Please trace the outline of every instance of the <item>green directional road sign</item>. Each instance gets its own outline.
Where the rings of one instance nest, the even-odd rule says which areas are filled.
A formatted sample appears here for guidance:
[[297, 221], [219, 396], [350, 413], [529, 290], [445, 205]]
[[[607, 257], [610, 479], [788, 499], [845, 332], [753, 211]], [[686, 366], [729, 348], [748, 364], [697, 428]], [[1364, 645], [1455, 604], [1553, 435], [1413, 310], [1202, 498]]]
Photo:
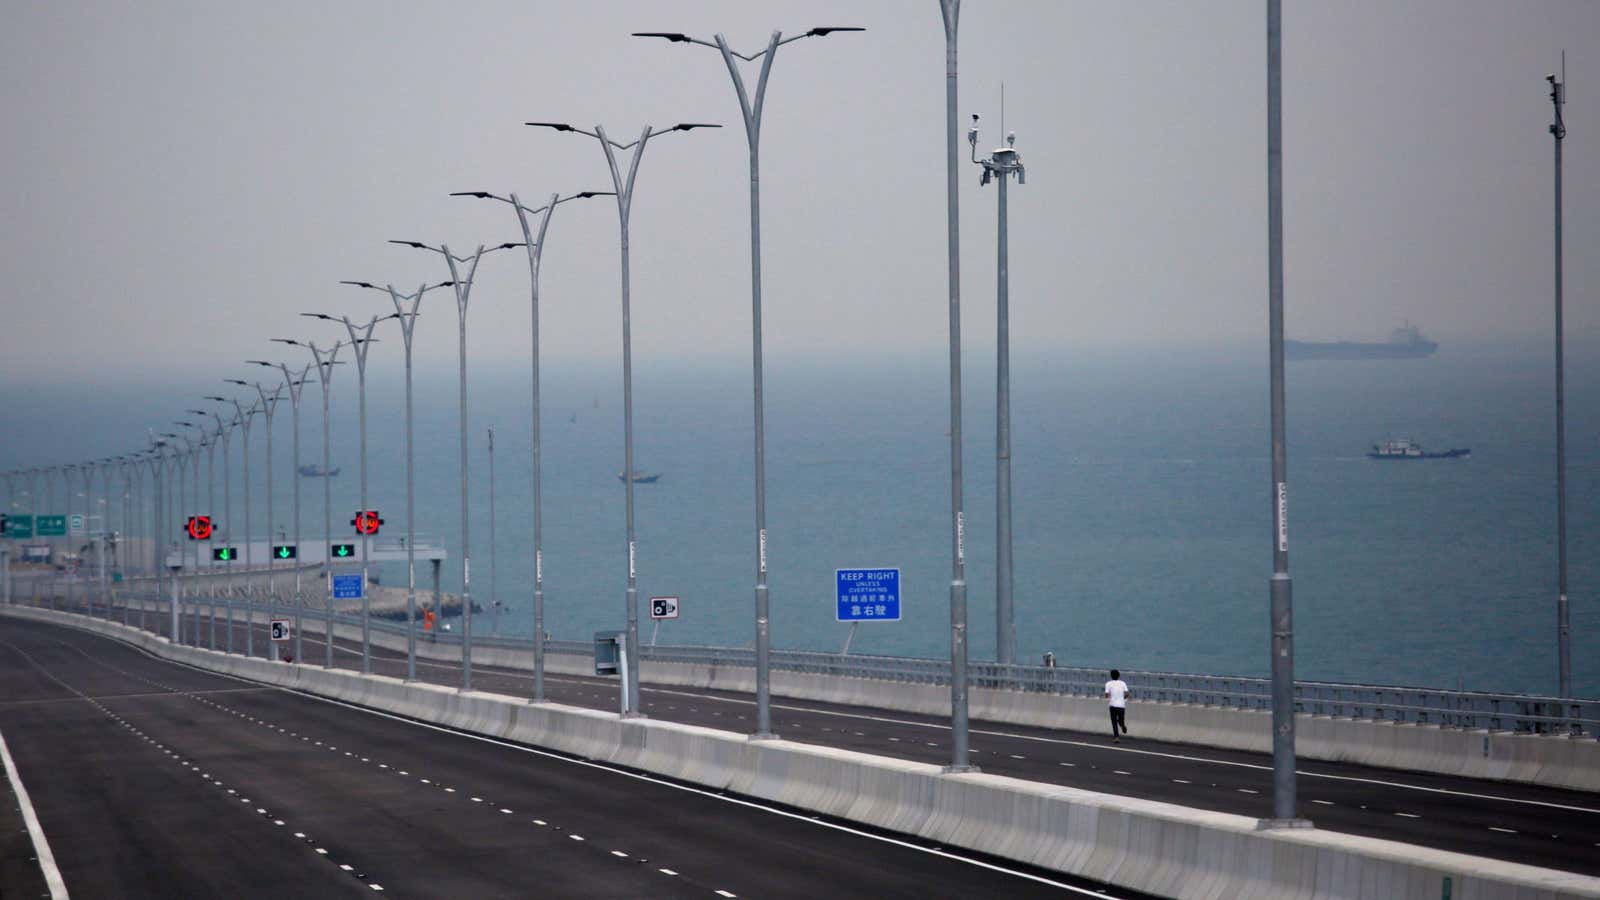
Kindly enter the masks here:
[[237, 558], [237, 553], [236, 548], [230, 547], [213, 547], [211, 552], [213, 561], [231, 561]]
[[67, 517], [63, 515], [38, 515], [35, 522], [35, 530], [38, 537], [64, 537], [67, 533]]
[[4, 537], [15, 539], [24, 539], [33, 537], [34, 532], [33, 527], [34, 523], [33, 516], [29, 515], [11, 515], [6, 518]]
[[279, 560], [297, 559], [297, 545], [274, 545], [272, 549], [273, 557]]
[[335, 543], [330, 545], [330, 550], [332, 558], [349, 558], [355, 556], [355, 544], [351, 543]]

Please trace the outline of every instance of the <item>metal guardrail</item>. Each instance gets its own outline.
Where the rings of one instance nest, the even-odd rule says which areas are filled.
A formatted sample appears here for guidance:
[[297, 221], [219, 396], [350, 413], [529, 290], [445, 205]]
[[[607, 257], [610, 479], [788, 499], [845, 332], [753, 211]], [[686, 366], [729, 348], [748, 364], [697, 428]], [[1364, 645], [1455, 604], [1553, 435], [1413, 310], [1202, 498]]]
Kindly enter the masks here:
[[[1600, 700], [1309, 681], [1295, 682], [1296, 712], [1317, 716], [1517, 733], [1549, 734], [1588, 739], [1600, 739]], [[1123, 676], [1138, 700], [1233, 710], [1270, 711], [1270, 681], [1265, 678], [1128, 671]], [[911, 657], [856, 655], [816, 651], [772, 650], [771, 663], [773, 670], [910, 684], [949, 685], [949, 661]], [[969, 684], [976, 688], [1092, 698], [1101, 697], [1106, 672], [1084, 667], [1045, 667], [977, 662], [969, 664]], [[643, 661], [754, 669], [754, 650], [749, 648], [658, 645], [642, 647]], [[549, 639], [545, 651], [566, 656], [591, 657], [593, 642]], [[474, 646], [531, 650], [531, 638], [474, 635]], [[461, 646], [461, 632], [433, 631], [426, 638], [433, 645]], [[406, 623], [373, 618], [372, 631], [405, 635]], [[217, 597], [219, 607], [269, 609], [265, 603]], [[122, 591], [120, 597], [167, 604], [170, 598], [149, 593]], [[314, 604], [301, 609], [302, 617], [316, 623], [326, 614]], [[360, 615], [335, 614], [335, 622], [360, 627]], [[210, 604], [209, 598], [184, 598], [187, 603]], [[288, 615], [293, 608], [280, 604], [272, 609]]]

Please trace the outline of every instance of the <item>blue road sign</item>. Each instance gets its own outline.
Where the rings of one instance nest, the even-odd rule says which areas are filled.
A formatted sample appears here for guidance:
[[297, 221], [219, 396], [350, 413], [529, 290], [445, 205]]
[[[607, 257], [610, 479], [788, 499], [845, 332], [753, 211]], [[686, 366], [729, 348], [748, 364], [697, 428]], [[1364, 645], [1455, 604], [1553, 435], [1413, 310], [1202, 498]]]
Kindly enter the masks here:
[[837, 621], [872, 621], [881, 620], [900, 621], [900, 605], [899, 568], [868, 568], [864, 569], [836, 569]]
[[363, 595], [363, 576], [359, 573], [353, 574], [336, 574], [332, 575], [333, 595], [334, 599], [360, 599]]

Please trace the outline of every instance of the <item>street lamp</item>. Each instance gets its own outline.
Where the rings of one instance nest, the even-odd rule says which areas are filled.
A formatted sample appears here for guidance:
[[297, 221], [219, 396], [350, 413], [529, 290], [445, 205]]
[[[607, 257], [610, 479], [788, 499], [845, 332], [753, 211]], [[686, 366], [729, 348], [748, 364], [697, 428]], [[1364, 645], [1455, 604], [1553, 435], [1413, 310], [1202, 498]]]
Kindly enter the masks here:
[[969, 759], [967, 667], [967, 586], [965, 578], [960, 338], [959, 216], [957, 122], [957, 40], [960, 0], [940, 0], [945, 36], [946, 83], [947, 235], [950, 422], [952, 525], [952, 578], [950, 592], [951, 648], [952, 761], [947, 774], [976, 771]]
[[1558, 582], [1558, 667], [1559, 697], [1572, 698], [1570, 635], [1570, 615], [1567, 592], [1567, 552], [1566, 529], [1563, 298], [1563, 244], [1562, 149], [1566, 131], [1561, 110], [1565, 102], [1565, 60], [1563, 51], [1561, 76], [1547, 75], [1554, 118], [1548, 129], [1553, 138], [1554, 162], [1554, 267], [1556, 426]]
[[[415, 644], [416, 597], [415, 568], [413, 402], [413, 377], [412, 358], [414, 327], [422, 298], [428, 291], [453, 285], [448, 281], [432, 285], [422, 284], [414, 294], [402, 294], [391, 285], [383, 287], [364, 281], [341, 281], [340, 283], [387, 293], [396, 309], [394, 317], [400, 324], [404, 347], [406, 397], [405, 401], [407, 524], [406, 550], [408, 567], [407, 616], [407, 682], [416, 681]], [[405, 308], [405, 302], [410, 302], [410, 309]]]
[[975, 114], [968, 134], [971, 162], [982, 167], [980, 187], [995, 179], [998, 183], [997, 304], [996, 536], [996, 584], [997, 662], [1005, 666], [1015, 664], [1015, 625], [1012, 599], [1013, 577], [1011, 484], [1008, 209], [1007, 186], [1011, 176], [1024, 185], [1025, 173], [1020, 156], [1014, 149], [1015, 133], [1007, 134], [1007, 146], [995, 149], [989, 157], [979, 161], [976, 156], [979, 117]]
[[[392, 240], [388, 242], [441, 254], [448, 264], [458, 309], [460, 429], [459, 433], [460, 467], [462, 588], [463, 621], [462, 640], [462, 691], [471, 691], [471, 666], [472, 606], [470, 584], [467, 425], [468, 420], [466, 366], [466, 319], [470, 294], [479, 262], [485, 253], [522, 246], [518, 243], [503, 243], [487, 249], [481, 244], [471, 256], [461, 257], [452, 255], [445, 244], [435, 247], [416, 241]], [[464, 278], [459, 274], [458, 265], [470, 263]]]
[[[223, 520], [226, 526], [226, 532], [224, 536], [224, 548], [230, 547], [233, 542], [233, 521], [231, 517], [231, 429], [243, 420], [243, 412], [234, 401], [221, 396], [211, 395], [204, 398], [222, 404], [233, 403], [237, 409], [236, 418], [225, 424], [219, 414], [213, 412], [212, 415], [217, 427], [217, 433], [222, 441], [224, 453], [224, 486], [225, 504]], [[226, 610], [226, 633], [225, 652], [233, 653], [233, 606], [230, 598]], [[233, 567], [235, 552], [230, 549], [227, 554], [225, 571], [230, 573]], [[229, 588], [231, 592], [236, 587], [229, 578]]]
[[[368, 509], [365, 376], [367, 358], [371, 343], [375, 342], [371, 335], [378, 322], [399, 317], [397, 313], [387, 316], [372, 316], [366, 325], [357, 327], [347, 316], [336, 317], [321, 313], [302, 313], [303, 316], [341, 323], [346, 327], [357, 363], [360, 431], [360, 492], [359, 509], [363, 513]], [[370, 641], [370, 595], [368, 571], [370, 552], [370, 536], [367, 531], [361, 529], [362, 593], [362, 674], [371, 674]]]
[[[256, 632], [254, 628], [253, 595], [250, 590], [250, 567], [256, 562], [253, 542], [250, 533], [250, 422], [261, 408], [253, 404], [247, 407], [236, 400], [229, 400], [238, 414], [238, 426], [245, 436], [242, 452], [245, 463], [245, 654], [249, 658], [256, 656]], [[242, 388], [251, 388], [251, 384], [241, 378], [224, 378], [225, 383], [236, 384]], [[267, 567], [272, 567], [272, 554], [271, 547], [270, 529], [267, 538]], [[235, 633], [229, 627], [229, 634]], [[266, 397], [262, 397], [262, 402], [266, 402]]]
[[[302, 650], [301, 619], [303, 604], [301, 581], [302, 568], [298, 558], [300, 539], [299, 417], [302, 389], [312, 365], [306, 364], [297, 378], [286, 364], [257, 360], [246, 360], [247, 363], [278, 369], [283, 375], [290, 394], [293, 426], [293, 451], [292, 456], [294, 537], [296, 560], [293, 567], [294, 577], [294, 589], [293, 656], [296, 663], [303, 660]], [[269, 496], [270, 492], [270, 461], [269, 457]]]
[[[187, 413], [200, 416], [201, 418], [212, 417], [217, 419], [218, 430], [212, 439], [204, 442], [207, 449], [207, 503], [205, 515], [215, 516], [214, 497], [214, 451], [221, 428], [220, 418], [209, 410], [189, 409]], [[209, 649], [215, 650], [216, 626], [216, 596], [215, 579], [211, 591]], [[214, 545], [215, 527], [207, 541], [208, 552]], [[199, 547], [196, 543], [196, 577], [199, 578]], [[197, 628], [199, 612], [197, 606], [196, 617]], [[197, 631], [196, 636], [196, 646], [199, 640]], [[225, 517], [223, 525], [229, 524]], [[198, 427], [204, 432], [203, 425]]]
[[[749, 55], [733, 52], [720, 32], [709, 42], [679, 33], [641, 31], [633, 36], [662, 38], [674, 43], [696, 44], [719, 50], [733, 83], [746, 131], [749, 159], [751, 247], [752, 318], [756, 560], [755, 613], [756, 685], [757, 713], [755, 739], [773, 738], [770, 713], [770, 608], [767, 578], [767, 536], [765, 506], [764, 418], [759, 181], [759, 147], [761, 120], [768, 79], [779, 46], [808, 37], [821, 37], [836, 32], [865, 31], [858, 27], [821, 27], [784, 39], [778, 29], [771, 33], [766, 49]], [[748, 94], [742, 73], [734, 59], [746, 61], [763, 60], [753, 100]]]
[[[267, 475], [267, 492], [266, 501], [268, 549], [267, 572], [267, 591], [269, 623], [276, 610], [275, 554], [272, 547], [274, 533], [272, 447], [273, 417], [277, 403], [286, 384], [278, 384], [270, 396], [259, 382], [248, 382], [238, 379], [224, 379], [227, 383], [254, 388], [259, 398], [258, 408], [264, 416], [266, 436], [265, 468]], [[246, 482], [246, 521], [249, 528], [248, 455], [249, 432], [247, 423], [245, 432]], [[251, 610], [251, 624], [247, 629], [247, 654], [253, 655], [253, 609]], [[273, 659], [277, 658], [276, 643], [271, 643]]]
[[[505, 197], [482, 191], [454, 193], [450, 196], [469, 196], [481, 199], [490, 199], [510, 204], [516, 212], [525, 240], [530, 269], [532, 324], [532, 443], [531, 454], [532, 466], [533, 548], [535, 571], [533, 606], [534, 620], [534, 678], [532, 702], [544, 702], [544, 600], [542, 584], [541, 432], [540, 391], [540, 346], [539, 277], [545, 240], [551, 216], [556, 205], [570, 200], [613, 195], [612, 192], [583, 191], [565, 198], [553, 193], [545, 207], [531, 210], [522, 205], [514, 192]], [[541, 213], [536, 240], [527, 215]]]
[[[186, 455], [175, 443], [182, 439], [187, 445], [188, 439], [176, 433], [167, 432], [160, 435], [172, 439], [172, 461], [175, 468], [174, 476], [168, 490], [169, 509], [175, 519], [181, 519], [185, 513], [185, 507], [183, 495], [183, 484], [186, 465]], [[180, 587], [177, 569], [182, 567], [183, 555], [181, 542], [177, 550], [179, 566], [174, 567], [168, 578], [171, 598], [171, 639], [173, 644], [181, 644], [181, 612], [179, 606]]]
[[323, 402], [323, 463], [322, 472], [324, 487], [324, 538], [323, 547], [324, 559], [326, 616], [325, 621], [325, 668], [333, 668], [333, 584], [331, 536], [330, 400], [331, 380], [338, 352], [347, 342], [336, 342], [329, 348], [319, 349], [314, 342], [273, 337], [273, 341], [310, 350], [318, 370]]
[[[672, 132], [685, 132], [699, 128], [718, 128], [722, 126], [703, 123], [681, 123], [659, 132], [646, 124], [637, 140], [625, 145], [609, 140], [603, 127], [596, 125], [592, 133], [565, 123], [529, 122], [525, 125], [585, 135], [598, 141], [605, 157], [613, 183], [618, 208], [620, 233], [624, 427], [625, 447], [622, 477], [625, 488], [627, 559], [627, 585], [625, 595], [626, 634], [623, 650], [626, 676], [621, 685], [621, 708], [623, 717], [641, 716], [638, 699], [638, 618], [633, 486], [634, 482], [632, 411], [629, 242], [629, 223], [634, 184], [643, 153], [651, 137]], [[626, 179], [619, 172], [615, 151], [627, 151], [633, 149]]]

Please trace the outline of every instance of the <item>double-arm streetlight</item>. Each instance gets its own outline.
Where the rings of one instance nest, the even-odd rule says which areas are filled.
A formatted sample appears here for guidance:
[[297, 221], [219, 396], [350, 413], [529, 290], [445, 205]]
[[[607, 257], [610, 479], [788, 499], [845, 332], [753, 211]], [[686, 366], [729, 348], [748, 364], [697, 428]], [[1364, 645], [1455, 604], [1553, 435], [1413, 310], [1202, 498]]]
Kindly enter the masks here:
[[[808, 37], [821, 37], [836, 32], [864, 31], [858, 27], [821, 27], [784, 39], [781, 32], [774, 29], [765, 49], [749, 55], [733, 52], [721, 32], [711, 42], [674, 32], [638, 32], [635, 36], [660, 38], [676, 43], [694, 44], [712, 48], [720, 52], [733, 83], [745, 127], [749, 154], [753, 372], [756, 565], [755, 610], [756, 688], [757, 712], [755, 739], [773, 738], [770, 713], [770, 609], [767, 576], [767, 537], [765, 504], [764, 420], [759, 181], [759, 139], [765, 92], [778, 47]], [[734, 59], [746, 62], [763, 61], [753, 98], [747, 90], [742, 73]]]
[[[540, 334], [539, 277], [545, 240], [550, 220], [556, 205], [570, 200], [612, 195], [612, 192], [583, 191], [565, 198], [553, 193], [548, 203], [539, 209], [526, 209], [514, 192], [505, 197], [482, 191], [452, 193], [452, 196], [467, 196], [509, 203], [517, 214], [529, 260], [530, 274], [532, 322], [532, 442], [531, 457], [532, 465], [533, 547], [535, 574], [533, 601], [534, 633], [534, 669], [532, 702], [544, 702], [543, 670], [544, 666], [544, 602], [542, 579], [541, 439], [540, 386]], [[527, 216], [540, 214], [536, 238]]]
[[[254, 404], [245, 406], [236, 399], [229, 398], [236, 411], [236, 420], [243, 435], [242, 452], [244, 495], [245, 566], [246, 576], [246, 648], [245, 653], [247, 657], [253, 657], [253, 612], [250, 600], [252, 593], [248, 586], [252, 577], [250, 571], [253, 564], [253, 550], [250, 495], [251, 489], [250, 462], [250, 428], [254, 415], [261, 408]], [[223, 379], [228, 383], [248, 388], [252, 385], [239, 379]], [[230, 650], [232, 637], [231, 611], [230, 613]]]
[[[202, 442], [207, 450], [207, 502], [204, 515], [211, 517], [215, 516], [214, 497], [214, 450], [222, 429], [220, 419], [212, 411], [197, 409], [188, 409], [187, 413], [201, 417], [202, 421], [207, 417], [215, 418], [217, 422], [217, 432], [209, 439], [205, 438], [204, 425], [196, 425], [202, 434]], [[216, 638], [216, 590], [214, 586], [210, 592], [210, 622], [209, 649], [215, 650]], [[213, 527], [207, 542], [208, 550], [214, 547], [217, 530], [213, 519]], [[199, 578], [199, 548], [198, 543], [195, 548], [196, 556], [196, 577]], [[197, 628], [199, 612], [197, 606], [196, 615]], [[222, 524], [230, 525], [225, 517]], [[197, 629], [196, 637], [196, 646], [199, 641]]]
[[[304, 365], [297, 377], [285, 363], [274, 363], [262, 360], [246, 360], [247, 363], [278, 370], [283, 374], [291, 401], [293, 436], [292, 471], [294, 475], [293, 488], [293, 509], [295, 553], [296, 559], [293, 565], [294, 585], [293, 657], [296, 662], [303, 661], [302, 648], [301, 619], [303, 604], [301, 593], [301, 581], [302, 569], [298, 557], [300, 537], [299, 413], [303, 387], [313, 364]], [[269, 437], [269, 518], [270, 514], [270, 441]], [[268, 429], [270, 435], [270, 411]]]
[[1565, 60], [1563, 51], [1561, 76], [1547, 75], [1554, 117], [1548, 129], [1553, 139], [1554, 163], [1554, 303], [1555, 347], [1558, 584], [1558, 684], [1560, 698], [1572, 698], [1570, 634], [1570, 616], [1568, 600], [1566, 517], [1563, 283], [1564, 278], [1562, 221], [1563, 211], [1562, 180], [1562, 150], [1566, 132], [1562, 111], [1565, 101]]
[[[258, 408], [264, 416], [266, 439], [265, 460], [266, 478], [266, 513], [268, 558], [267, 563], [267, 591], [269, 626], [270, 620], [276, 613], [276, 585], [274, 574], [276, 556], [273, 550], [274, 527], [273, 510], [273, 488], [272, 447], [273, 417], [276, 406], [287, 383], [277, 385], [269, 396], [261, 382], [249, 382], [239, 379], [224, 379], [227, 383], [254, 388], [259, 398]], [[253, 608], [250, 617], [251, 623], [247, 630], [247, 653], [253, 656]], [[246, 479], [248, 487], [248, 424], [246, 430]], [[249, 517], [249, 495], [247, 486], [246, 503], [247, 528]], [[272, 643], [272, 656], [276, 658], [276, 644]]]
[[[173, 450], [172, 458], [175, 468], [169, 493], [174, 504], [171, 510], [176, 514], [171, 517], [181, 522], [186, 516], [186, 505], [184, 501], [184, 480], [186, 468], [189, 464], [188, 457], [194, 451], [188, 438], [175, 432], [165, 432], [161, 436], [171, 439]], [[172, 643], [181, 644], [180, 582], [177, 571], [182, 565], [184, 544], [180, 542], [177, 546], [179, 566], [173, 568], [169, 580], [171, 591]], [[183, 541], [187, 535], [180, 525], [179, 541]], [[188, 450], [182, 449], [177, 445], [177, 441], [183, 441]], [[189, 425], [185, 422], [173, 424]]]
[[325, 668], [333, 668], [333, 579], [331, 539], [330, 396], [332, 375], [337, 362], [338, 351], [349, 342], [338, 341], [326, 349], [318, 348], [315, 342], [283, 338], [272, 338], [276, 342], [307, 349], [311, 354], [318, 370], [322, 396], [323, 418], [322, 442], [323, 446], [324, 522], [324, 537], [323, 546], [325, 585]]
[[[485, 253], [523, 246], [518, 243], [504, 243], [489, 248], [479, 245], [473, 254], [465, 257], [453, 255], [445, 243], [435, 247], [416, 241], [391, 239], [391, 243], [432, 252], [443, 256], [448, 265], [458, 308], [459, 376], [459, 421], [462, 590], [463, 623], [462, 636], [462, 691], [471, 691], [471, 668], [472, 606], [470, 586], [469, 515], [468, 488], [468, 420], [466, 364], [467, 355], [466, 334], [466, 320], [470, 295], [478, 266]], [[468, 265], [463, 278], [459, 266]]]
[[[630, 211], [635, 181], [644, 150], [652, 137], [672, 132], [685, 132], [698, 128], [717, 128], [721, 125], [701, 123], [681, 123], [661, 131], [645, 126], [635, 141], [625, 145], [609, 140], [603, 126], [596, 125], [592, 132], [564, 123], [528, 122], [527, 125], [580, 134], [596, 139], [604, 154], [613, 183], [618, 210], [620, 233], [624, 428], [625, 445], [622, 478], [625, 488], [627, 559], [627, 585], [625, 595], [626, 635], [623, 650], [626, 676], [622, 683], [621, 711], [624, 717], [640, 716], [638, 687], [639, 675], [637, 591], [633, 487], [634, 483], [632, 414], [629, 236]], [[615, 151], [632, 151], [626, 178], [619, 171]]]
[[[231, 547], [233, 540], [231, 509], [231, 429], [243, 421], [244, 414], [236, 402], [221, 396], [211, 395], [204, 398], [224, 405], [233, 403], [236, 408], [236, 417], [225, 423], [220, 415], [213, 410], [211, 414], [216, 424], [216, 432], [222, 443], [224, 455], [224, 521], [227, 530], [224, 536], [224, 546], [227, 550], [225, 571], [231, 574], [236, 550]], [[226, 629], [225, 652], [233, 653], [233, 606], [230, 598], [226, 608]], [[230, 592], [234, 586], [230, 577], [229, 582]]]
[[[340, 323], [346, 327], [357, 365], [360, 433], [360, 494], [358, 518], [368, 510], [365, 373], [370, 344], [376, 341], [370, 336], [378, 322], [393, 318], [398, 318], [398, 314], [371, 317], [367, 324], [359, 327], [346, 316], [336, 317], [322, 313], [302, 313], [303, 316]], [[362, 674], [371, 674], [370, 643], [370, 594], [368, 570], [370, 551], [370, 535], [366, 529], [361, 529], [362, 595]]]
[[422, 284], [413, 294], [402, 294], [392, 284], [384, 287], [365, 281], [343, 281], [339, 283], [387, 293], [395, 308], [394, 317], [400, 325], [404, 348], [405, 380], [406, 486], [407, 507], [406, 526], [406, 544], [408, 577], [407, 600], [407, 682], [416, 681], [416, 638], [415, 629], [416, 611], [414, 482], [413, 405], [413, 374], [412, 359], [414, 328], [422, 299], [428, 291], [454, 285], [449, 281], [432, 285]]

